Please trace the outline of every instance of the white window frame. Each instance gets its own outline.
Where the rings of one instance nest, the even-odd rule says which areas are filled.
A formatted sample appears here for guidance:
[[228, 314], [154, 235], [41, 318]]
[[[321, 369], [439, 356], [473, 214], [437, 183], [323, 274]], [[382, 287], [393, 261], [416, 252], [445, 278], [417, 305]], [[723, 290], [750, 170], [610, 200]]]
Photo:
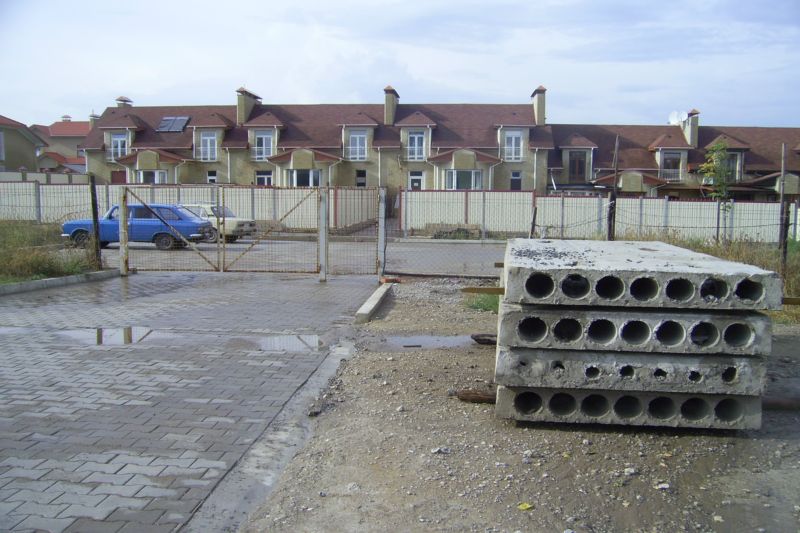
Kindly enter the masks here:
[[[367, 187], [367, 171], [363, 169], [357, 169], [355, 179], [355, 186], [363, 188]], [[359, 176], [359, 173], [363, 173], [363, 176]]]
[[120, 158], [128, 155], [128, 150], [127, 133], [111, 133], [111, 143], [110, 141], [111, 148], [107, 160], [111, 161], [115, 161]]
[[504, 159], [507, 161], [522, 161], [522, 132], [518, 130], [505, 130], [504, 147]]
[[[522, 191], [522, 171], [512, 171], [510, 176], [509, 183], [509, 190], [516, 191]], [[519, 182], [519, 188], [515, 189], [512, 184], [515, 180]]]
[[290, 169], [291, 182], [293, 187], [299, 187], [297, 184], [298, 171], [309, 171], [309, 183], [308, 187], [315, 188], [319, 187], [322, 180], [321, 171], [320, 169]]
[[425, 145], [426, 143], [424, 130], [412, 130], [408, 132], [407, 155], [407, 159], [410, 161], [420, 161], [425, 160]]
[[355, 161], [363, 161], [367, 159], [367, 130], [349, 130], [348, 142], [347, 159]]
[[207, 183], [212, 184], [216, 184], [218, 179], [218, 175], [216, 170], [208, 170], [206, 173], [206, 177]]
[[155, 174], [154, 180], [153, 184], [164, 184], [168, 183], [168, 172], [165, 170], [137, 170], [137, 177], [138, 183], [144, 184], [144, 172], [154, 172]]
[[253, 160], [260, 161], [264, 161], [273, 155], [273, 130], [256, 130], [254, 134], [255, 138], [255, 142], [252, 151]]
[[[674, 150], [662, 150], [660, 156], [660, 163], [659, 167], [660, 175], [659, 177], [669, 182], [681, 181], [682, 177], [683, 156], [683, 152]], [[669, 169], [665, 168], [665, 163], [668, 158], [674, 159], [677, 158], [678, 162], [678, 169]]]
[[731, 158], [735, 162], [729, 167], [732, 167], [732, 174], [729, 178], [729, 182], [739, 182], [742, 174], [742, 167], [743, 155], [741, 152], [733, 151], [726, 151], [726, 157], [729, 161]]
[[409, 171], [408, 176], [408, 185], [407, 183], [408, 190], [412, 190], [412, 180], [416, 179], [420, 179], [420, 191], [425, 189], [425, 171]]
[[217, 161], [217, 133], [214, 131], [200, 131], [199, 145], [196, 156], [200, 161], [209, 162]]
[[[471, 169], [449, 169], [446, 171], [445, 190], [480, 190], [482, 187], [482, 171], [479, 169], [475, 170]], [[460, 172], [467, 172], [471, 173], [471, 183], [469, 189], [463, 189], [457, 188], [458, 181], [456, 175]]]
[[[274, 174], [272, 170], [264, 170], [260, 171], [255, 171], [255, 184], [259, 186], [266, 186], [271, 187], [274, 183]], [[265, 179], [263, 185], [258, 182], [260, 178]], [[260, 177], [259, 174], [263, 174]]]
[[0, 131], [0, 161], [4, 161], [5, 159], [5, 152], [4, 133], [6, 132]]

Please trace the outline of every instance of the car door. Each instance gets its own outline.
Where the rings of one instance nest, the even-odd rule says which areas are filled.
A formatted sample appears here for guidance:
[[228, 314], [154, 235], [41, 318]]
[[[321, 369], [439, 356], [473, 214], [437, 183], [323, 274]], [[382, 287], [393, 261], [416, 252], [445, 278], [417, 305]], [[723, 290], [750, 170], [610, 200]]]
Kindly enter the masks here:
[[108, 214], [99, 221], [100, 242], [119, 242], [119, 207], [115, 207], [110, 210]]
[[166, 229], [163, 223], [157, 218], [153, 214], [149, 209], [143, 206], [131, 206], [129, 218], [129, 240], [137, 242], [151, 242], [155, 234], [162, 232]]

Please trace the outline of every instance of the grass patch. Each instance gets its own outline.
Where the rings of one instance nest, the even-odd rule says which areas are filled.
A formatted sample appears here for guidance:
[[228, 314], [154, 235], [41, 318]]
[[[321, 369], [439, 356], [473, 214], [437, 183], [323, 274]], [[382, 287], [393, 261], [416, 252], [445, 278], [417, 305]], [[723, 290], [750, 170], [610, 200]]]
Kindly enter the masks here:
[[83, 273], [96, 270], [93, 261], [93, 253], [91, 248], [83, 249], [66, 250], [61, 247], [60, 226], [56, 224], [37, 224], [32, 222], [14, 221], [2, 221], [0, 225], [0, 283], [4, 284], [55, 277], [59, 277]]
[[467, 307], [473, 309], [481, 311], [490, 311], [497, 314], [499, 306], [500, 296], [495, 294], [472, 294], [467, 296], [466, 301]]

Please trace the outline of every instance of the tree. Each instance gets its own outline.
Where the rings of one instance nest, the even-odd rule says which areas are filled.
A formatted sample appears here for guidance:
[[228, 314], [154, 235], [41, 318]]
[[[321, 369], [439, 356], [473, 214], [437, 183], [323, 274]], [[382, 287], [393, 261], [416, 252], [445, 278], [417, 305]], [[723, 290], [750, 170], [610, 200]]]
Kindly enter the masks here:
[[722, 202], [726, 202], [729, 198], [728, 184], [731, 178], [732, 170], [730, 166], [727, 145], [723, 142], [717, 142], [706, 152], [706, 162], [700, 165], [700, 171], [702, 175], [710, 180], [712, 190], [711, 197]]

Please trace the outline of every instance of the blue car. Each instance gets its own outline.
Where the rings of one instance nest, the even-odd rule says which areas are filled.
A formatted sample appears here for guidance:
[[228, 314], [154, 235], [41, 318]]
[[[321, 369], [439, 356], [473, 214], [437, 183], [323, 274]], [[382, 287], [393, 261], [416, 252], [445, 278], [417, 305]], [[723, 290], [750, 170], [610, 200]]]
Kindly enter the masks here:
[[[185, 247], [186, 243], [179, 236], [189, 241], [204, 241], [214, 231], [210, 222], [202, 219], [187, 209], [175, 204], [150, 204], [149, 206], [135, 205], [128, 205], [128, 241], [133, 242], [152, 242], [160, 250]], [[101, 248], [113, 242], [119, 242], [119, 206], [115, 205], [99, 220], [99, 237]], [[66, 221], [62, 227], [62, 237], [69, 239], [75, 246], [85, 246], [92, 233], [92, 219]]]

